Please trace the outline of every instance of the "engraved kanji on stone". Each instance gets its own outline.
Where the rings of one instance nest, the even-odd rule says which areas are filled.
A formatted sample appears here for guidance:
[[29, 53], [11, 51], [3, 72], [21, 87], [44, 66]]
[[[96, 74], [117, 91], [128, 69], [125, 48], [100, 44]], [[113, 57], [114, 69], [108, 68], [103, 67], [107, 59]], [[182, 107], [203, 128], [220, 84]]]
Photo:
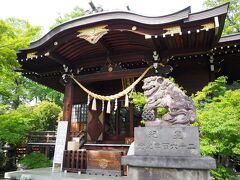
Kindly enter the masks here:
[[195, 144], [188, 144], [188, 149], [196, 149]]
[[170, 144], [170, 149], [178, 149], [178, 145], [176, 144]]
[[175, 130], [173, 139], [183, 139], [183, 135], [182, 131], [176, 131]]
[[163, 149], [169, 149], [169, 143], [162, 143]]
[[158, 132], [154, 130], [153, 131], [149, 131], [149, 137], [156, 138], [158, 138], [158, 133], [157, 135]]

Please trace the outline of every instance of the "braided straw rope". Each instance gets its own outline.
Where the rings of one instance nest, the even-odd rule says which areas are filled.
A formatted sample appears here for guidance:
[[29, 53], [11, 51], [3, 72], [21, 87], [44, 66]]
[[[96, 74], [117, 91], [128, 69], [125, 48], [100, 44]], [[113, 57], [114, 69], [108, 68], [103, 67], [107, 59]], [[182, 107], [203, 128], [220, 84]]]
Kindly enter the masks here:
[[92, 92], [86, 88], [80, 83], [75, 79], [73, 75], [71, 75], [71, 77], [85, 92], [92, 97], [96, 99], [102, 100], [104, 101], [108, 101], [117, 99], [125, 95], [131, 91], [143, 78], [147, 73], [149, 70], [153, 68], [153, 66], [151, 66], [147, 68], [139, 78], [135, 81], [128, 87], [124, 90], [116, 94], [108, 96], [99, 95]]

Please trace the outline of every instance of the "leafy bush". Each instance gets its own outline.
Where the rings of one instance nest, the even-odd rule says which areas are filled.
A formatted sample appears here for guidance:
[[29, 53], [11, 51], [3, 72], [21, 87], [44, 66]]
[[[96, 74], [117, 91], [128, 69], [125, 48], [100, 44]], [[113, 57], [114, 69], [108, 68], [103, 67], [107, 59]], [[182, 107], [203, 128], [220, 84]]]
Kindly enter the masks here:
[[146, 103], [146, 98], [142, 92], [134, 92], [131, 97], [132, 98], [132, 102], [136, 107], [143, 108]]
[[157, 118], [162, 118], [162, 116], [169, 112], [167, 108], [162, 107], [158, 107], [157, 110]]
[[20, 160], [19, 163], [23, 165], [23, 167], [30, 169], [40, 168], [49, 167], [52, 165], [52, 162], [44, 155], [40, 153], [36, 152], [32, 152], [31, 154], [27, 155]]
[[234, 171], [233, 173], [232, 169], [224, 167], [223, 165], [219, 164], [217, 164], [217, 168], [212, 170], [211, 171], [211, 175], [217, 180], [222, 180], [229, 179], [233, 180], [235, 176], [234, 175]]
[[10, 144], [14, 145], [18, 145], [25, 142], [29, 131], [33, 129], [34, 129], [34, 123], [33, 108], [31, 107], [25, 107], [21, 106], [17, 109], [11, 111], [2, 115], [0, 115], [0, 140], [4, 142], [8, 142]]
[[36, 121], [36, 126], [38, 130], [44, 130], [42, 131], [50, 130], [54, 130], [56, 129], [57, 121], [59, 114], [61, 111], [61, 107], [52, 102], [42, 101], [44, 102], [42, 102], [34, 108], [35, 119]]
[[203, 155], [209, 155], [215, 157], [218, 164], [217, 169], [211, 171], [211, 174], [217, 179], [233, 178], [234, 174], [233, 167], [239, 163], [237, 159], [240, 155], [240, 94], [240, 90], [236, 88], [239, 83], [234, 83], [230, 88], [236, 90], [229, 90], [227, 84], [226, 77], [220, 77], [206, 86], [205, 86], [202, 91], [196, 93], [193, 99], [197, 108], [197, 121], [196, 125], [200, 126], [200, 136], [201, 140], [200, 143], [201, 151]]
[[4, 114], [0, 115], [0, 141], [6, 142], [12, 145], [18, 145], [23, 144], [27, 141], [27, 136], [30, 131], [55, 130], [56, 124], [57, 124], [58, 114], [60, 113], [61, 109], [59, 106], [54, 103], [44, 101], [34, 107], [29, 107], [21, 106], [18, 108], [14, 110], [12, 110]]

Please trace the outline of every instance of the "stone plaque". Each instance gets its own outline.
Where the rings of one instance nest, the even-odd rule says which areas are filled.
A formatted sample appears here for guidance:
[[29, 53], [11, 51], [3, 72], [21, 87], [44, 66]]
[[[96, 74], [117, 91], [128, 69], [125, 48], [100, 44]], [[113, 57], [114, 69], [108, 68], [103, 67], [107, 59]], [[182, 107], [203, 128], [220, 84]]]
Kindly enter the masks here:
[[200, 156], [199, 147], [199, 134], [198, 127], [184, 126], [162, 126], [158, 127], [135, 127], [135, 141], [134, 154], [144, 156], [144, 155], [148, 156]]

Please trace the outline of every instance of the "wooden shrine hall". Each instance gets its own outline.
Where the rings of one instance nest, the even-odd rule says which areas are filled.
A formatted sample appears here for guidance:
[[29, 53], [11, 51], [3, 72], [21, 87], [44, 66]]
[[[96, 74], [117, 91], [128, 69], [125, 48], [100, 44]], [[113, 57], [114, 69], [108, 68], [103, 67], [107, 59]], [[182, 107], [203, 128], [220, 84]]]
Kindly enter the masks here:
[[[18, 52], [18, 60], [22, 67], [23, 76], [60, 92], [64, 93], [64, 104], [63, 121], [67, 121], [72, 125], [68, 127], [68, 141], [72, 141], [72, 137], [86, 133], [85, 140], [81, 144], [81, 149], [87, 149], [83, 152], [78, 150], [65, 151], [63, 168], [69, 171], [90, 170], [95, 169], [120, 171], [122, 176], [124, 168], [120, 164], [120, 157], [126, 153], [134, 135], [134, 127], [140, 126], [141, 116], [141, 111], [132, 104], [126, 102], [132, 91], [142, 91], [141, 75], [154, 73], [158, 70], [154, 67], [147, 72], [146, 69], [153, 65], [160, 65], [159, 73], [165, 76], [171, 76], [190, 94], [202, 88], [209, 82], [222, 75], [226, 75], [231, 82], [240, 78], [240, 33], [227, 36], [222, 36], [224, 24], [228, 9], [228, 4], [224, 4], [215, 8], [195, 13], [191, 13], [190, 7], [169, 15], [154, 17], [148, 17], [127, 11], [121, 11], [103, 12], [84, 16], [62, 24], [52, 30], [40, 39], [31, 43], [29, 47]], [[133, 84], [135, 85], [129, 91], [123, 91]], [[113, 99], [109, 99], [109, 95], [119, 94]], [[101, 95], [102, 99], [98, 99], [95, 95]], [[166, 73], [164, 67], [170, 67]], [[100, 154], [92, 154], [98, 150]], [[120, 97], [119, 92], [125, 92]]]

